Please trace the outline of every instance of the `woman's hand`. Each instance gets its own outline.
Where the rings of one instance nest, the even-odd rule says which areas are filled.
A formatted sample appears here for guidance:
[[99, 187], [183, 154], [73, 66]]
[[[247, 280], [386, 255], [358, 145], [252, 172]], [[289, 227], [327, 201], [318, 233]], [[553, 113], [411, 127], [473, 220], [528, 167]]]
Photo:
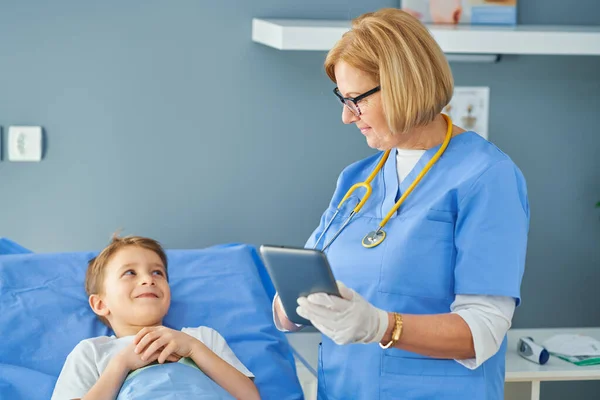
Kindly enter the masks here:
[[158, 326], [154, 327], [147, 327], [140, 330], [133, 340], [133, 344], [136, 345], [135, 352], [140, 355], [142, 360], [146, 360], [153, 357], [158, 351], [159, 355], [156, 359], [159, 363], [163, 363], [169, 359], [169, 357], [174, 357], [178, 359], [184, 357], [192, 357], [194, 349], [199, 341], [193, 337], [183, 332], [174, 330], [163, 326]]
[[274, 314], [278, 324], [276, 324], [278, 329], [283, 329], [290, 332], [297, 331], [302, 328], [302, 325], [296, 324], [294, 322], [290, 321], [286, 314], [279, 296], [276, 292], [273, 302], [274, 302]]
[[372, 343], [381, 341], [389, 325], [388, 313], [373, 306], [353, 290], [346, 287], [343, 283], [338, 281], [338, 287], [342, 298], [324, 293], [318, 293], [298, 298], [298, 304], [297, 313], [304, 318], [309, 319], [317, 329], [329, 337], [337, 344], [362, 343]]

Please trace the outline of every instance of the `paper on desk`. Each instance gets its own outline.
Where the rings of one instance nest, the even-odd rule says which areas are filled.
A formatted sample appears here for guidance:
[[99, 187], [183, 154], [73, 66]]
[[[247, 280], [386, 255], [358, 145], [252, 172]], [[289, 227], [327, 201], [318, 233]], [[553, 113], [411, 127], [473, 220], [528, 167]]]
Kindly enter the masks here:
[[600, 356], [600, 341], [588, 336], [572, 334], [562, 334], [551, 337], [542, 344], [551, 353], [560, 354], [566, 356], [574, 357], [583, 356]]

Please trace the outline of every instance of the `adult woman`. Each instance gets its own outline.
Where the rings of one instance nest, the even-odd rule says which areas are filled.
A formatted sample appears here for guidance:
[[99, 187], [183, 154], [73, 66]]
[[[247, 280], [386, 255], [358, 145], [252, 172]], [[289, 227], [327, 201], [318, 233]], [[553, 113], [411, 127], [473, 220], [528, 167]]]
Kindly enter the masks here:
[[[391, 153], [380, 153], [348, 166], [340, 176], [333, 198], [319, 225], [307, 243], [307, 247], [325, 248], [336, 279], [340, 280], [342, 298], [319, 293], [298, 299], [298, 313], [325, 334], [320, 350], [319, 396], [329, 399], [502, 399], [507, 331], [520, 296], [529, 221], [529, 209], [524, 178], [511, 159], [482, 137], [453, 125], [441, 112], [452, 96], [453, 80], [446, 58], [425, 27], [413, 17], [398, 9], [386, 9], [360, 16], [327, 56], [324, 69], [336, 84], [335, 94], [343, 102], [342, 122], [356, 124], [371, 147]], [[383, 168], [373, 176], [371, 197], [347, 226], [342, 225], [358, 202], [359, 191], [354, 191], [327, 229], [339, 203], [353, 184], [366, 180], [380, 161]], [[274, 303], [275, 321], [280, 329], [295, 330], [299, 327], [287, 320], [277, 296]], [[370, 230], [378, 234], [365, 237]]]

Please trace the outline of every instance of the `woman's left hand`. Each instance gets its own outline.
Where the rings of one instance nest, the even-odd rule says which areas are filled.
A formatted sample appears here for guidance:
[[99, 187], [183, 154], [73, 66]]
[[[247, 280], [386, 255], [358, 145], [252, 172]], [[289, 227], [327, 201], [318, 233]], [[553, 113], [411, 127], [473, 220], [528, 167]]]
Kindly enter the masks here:
[[324, 293], [317, 293], [298, 298], [297, 314], [308, 319], [317, 329], [340, 345], [352, 343], [373, 343], [381, 341], [388, 327], [388, 313], [373, 306], [352, 289], [346, 287], [343, 283], [338, 281], [338, 287], [342, 298]]

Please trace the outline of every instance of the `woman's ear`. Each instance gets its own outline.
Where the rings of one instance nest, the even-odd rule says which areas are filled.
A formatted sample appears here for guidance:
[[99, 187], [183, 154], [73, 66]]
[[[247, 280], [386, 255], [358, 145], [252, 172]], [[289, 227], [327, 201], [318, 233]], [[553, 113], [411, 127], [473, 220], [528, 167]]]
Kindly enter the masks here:
[[95, 313], [100, 316], [106, 317], [110, 312], [106, 304], [99, 294], [93, 294], [89, 296], [89, 304], [91, 308], [94, 312]]

